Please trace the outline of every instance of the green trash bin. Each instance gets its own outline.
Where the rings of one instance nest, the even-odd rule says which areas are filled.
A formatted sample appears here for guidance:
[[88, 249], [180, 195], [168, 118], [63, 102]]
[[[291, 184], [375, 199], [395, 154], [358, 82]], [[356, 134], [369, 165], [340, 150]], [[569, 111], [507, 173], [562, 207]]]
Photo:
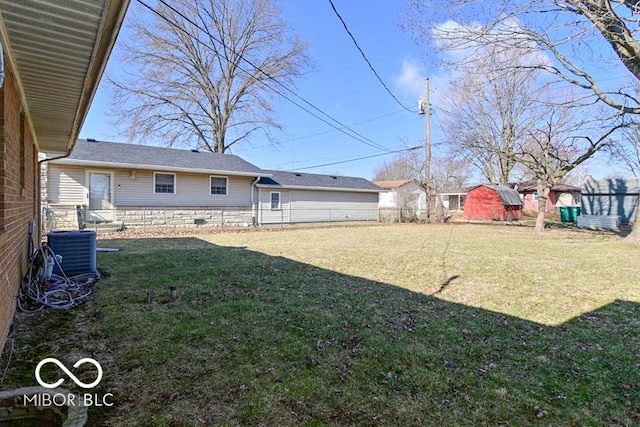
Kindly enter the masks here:
[[581, 214], [581, 207], [579, 206], [575, 206], [571, 207], [571, 216], [572, 222], [576, 222], [577, 221], [577, 217]]
[[559, 207], [560, 211], [560, 216], [561, 222], [565, 223], [566, 222], [571, 222], [570, 215], [571, 217], [571, 211], [570, 207], [562, 206], [563, 207]]

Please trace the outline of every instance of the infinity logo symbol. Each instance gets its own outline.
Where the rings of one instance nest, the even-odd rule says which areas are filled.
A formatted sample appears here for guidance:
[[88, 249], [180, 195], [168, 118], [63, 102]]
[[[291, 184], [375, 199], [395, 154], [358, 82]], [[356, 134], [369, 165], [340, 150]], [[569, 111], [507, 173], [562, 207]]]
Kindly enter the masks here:
[[70, 378], [80, 387], [87, 389], [95, 387], [101, 380], [103, 374], [101, 365], [95, 360], [91, 358], [83, 358], [77, 361], [72, 367], [76, 368], [85, 363], [91, 363], [97, 368], [98, 372], [96, 380], [91, 383], [87, 384], [81, 381], [61, 363], [58, 359], [52, 358], [45, 358], [36, 365], [35, 375], [38, 382], [42, 387], [51, 389], [60, 386], [64, 381], [64, 379], [60, 379], [54, 383], [50, 384], [42, 380], [40, 373], [41, 367], [48, 363], [52, 363], [56, 365]]

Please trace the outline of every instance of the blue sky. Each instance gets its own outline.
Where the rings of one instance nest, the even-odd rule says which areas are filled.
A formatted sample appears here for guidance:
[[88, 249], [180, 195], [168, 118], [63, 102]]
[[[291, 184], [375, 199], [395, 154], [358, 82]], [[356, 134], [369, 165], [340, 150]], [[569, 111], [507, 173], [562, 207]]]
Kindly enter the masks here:
[[[283, 16], [310, 45], [309, 53], [315, 65], [315, 71], [299, 79], [297, 95], [359, 134], [370, 143], [384, 148], [376, 148], [342, 133], [284, 99], [277, 103], [277, 112], [283, 131], [276, 135], [279, 141], [276, 145], [260, 135], [234, 146], [231, 152], [264, 169], [300, 170], [312, 173], [323, 173], [356, 176], [372, 179], [376, 168], [397, 156], [388, 152], [425, 144], [425, 116], [417, 114], [417, 102], [424, 93], [424, 78], [429, 77], [432, 106], [431, 125], [434, 156], [438, 156], [439, 131], [438, 94], [446, 89], [446, 72], [431, 67], [436, 62], [414, 43], [412, 35], [402, 31], [400, 26], [406, 6], [403, 0], [371, 0], [366, 2], [343, 0], [332, 0], [336, 7], [371, 63], [387, 86], [406, 108], [398, 104], [379, 82], [354, 45], [327, 0], [280, 0]], [[107, 92], [101, 84], [80, 134], [80, 138], [93, 138], [105, 141], [136, 142], [125, 140], [112, 125], [109, 119]], [[616, 172], [608, 161], [595, 159], [588, 162], [588, 171], [598, 179]], [[114, 50], [108, 68], [119, 67]], [[131, 8], [140, 6], [132, 0]], [[356, 161], [344, 162], [364, 157], [368, 158]]]
[[[428, 73], [423, 67], [418, 47], [412, 42], [411, 35], [400, 30], [401, 10], [405, 7], [403, 0], [375, 0], [365, 3], [342, 0], [334, 0], [334, 4], [370, 61], [387, 86], [409, 111], [400, 106], [382, 86], [359, 53], [332, 9], [328, 0], [303, 1], [295, 0], [281, 0], [281, 7], [285, 18], [310, 45], [309, 53], [317, 70], [299, 80], [297, 92], [299, 96], [338, 121], [348, 126], [366, 139], [391, 151], [424, 144], [425, 136], [425, 117], [417, 114], [418, 99], [424, 94], [424, 79]], [[374, 168], [395, 155], [347, 136], [286, 100], [277, 103], [277, 112], [283, 131], [277, 135], [280, 141], [276, 146], [261, 136], [235, 147], [232, 152], [262, 168], [288, 170], [376, 155], [368, 159], [304, 170], [311, 173], [328, 173], [372, 178]], [[107, 141], [136, 142], [124, 140], [109, 122], [107, 93], [101, 84], [80, 134], [81, 138], [92, 138]], [[108, 67], [120, 66], [114, 60], [117, 55], [113, 53]], [[134, 0], [130, 7], [138, 7]]]

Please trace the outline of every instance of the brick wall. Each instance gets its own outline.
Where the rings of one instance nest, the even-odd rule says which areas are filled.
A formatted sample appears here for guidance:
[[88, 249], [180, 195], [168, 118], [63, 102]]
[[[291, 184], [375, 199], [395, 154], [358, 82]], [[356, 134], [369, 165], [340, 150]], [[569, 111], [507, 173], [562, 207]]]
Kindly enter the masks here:
[[[14, 77], [10, 70], [6, 69], [4, 85], [0, 90], [0, 349], [4, 346], [5, 340], [11, 324], [16, 305], [15, 299], [21, 280], [28, 266], [27, 260], [28, 244], [28, 223], [32, 220], [36, 222], [36, 230], [40, 230], [38, 213], [39, 199], [39, 175], [37, 165], [37, 153], [27, 117], [22, 112], [20, 98]], [[36, 245], [39, 236], [36, 236]]]

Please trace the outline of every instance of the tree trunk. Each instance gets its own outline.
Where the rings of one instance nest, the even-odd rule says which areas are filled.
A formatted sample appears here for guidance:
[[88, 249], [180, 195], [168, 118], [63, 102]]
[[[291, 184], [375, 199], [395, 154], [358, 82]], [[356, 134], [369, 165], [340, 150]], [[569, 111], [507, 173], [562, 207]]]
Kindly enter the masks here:
[[538, 179], [537, 183], [538, 205], [538, 210], [537, 212], [535, 230], [538, 231], [545, 231], [545, 218], [546, 208], [548, 197], [550, 193], [551, 185], [543, 183], [541, 179]]
[[630, 234], [625, 238], [625, 241], [636, 243], [640, 243], [640, 210], [639, 212], [640, 206], [640, 197], [639, 197], [636, 205], [635, 212], [635, 217]]

